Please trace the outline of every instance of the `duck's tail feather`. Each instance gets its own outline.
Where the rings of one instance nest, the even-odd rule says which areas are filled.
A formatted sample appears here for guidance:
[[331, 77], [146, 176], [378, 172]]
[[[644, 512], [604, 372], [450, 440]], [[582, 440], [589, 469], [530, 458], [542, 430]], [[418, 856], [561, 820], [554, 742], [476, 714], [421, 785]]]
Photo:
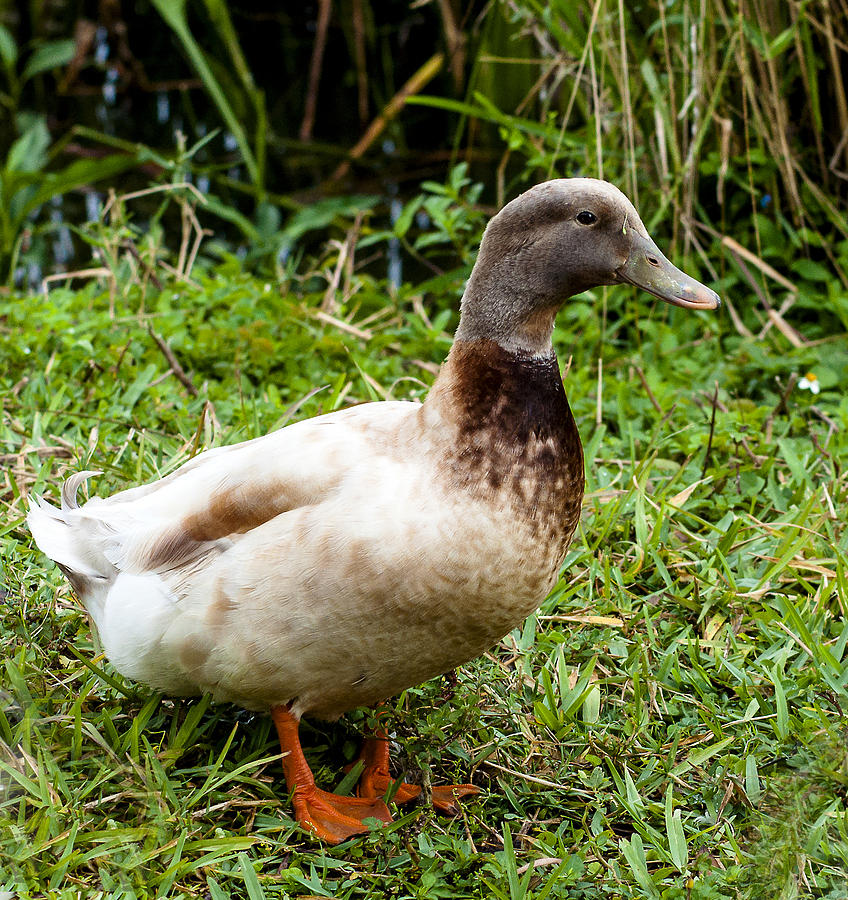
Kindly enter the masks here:
[[[63, 484], [61, 490], [61, 506], [62, 510], [67, 511], [80, 508], [76, 498], [80, 486], [90, 478], [102, 474], [100, 470], [86, 470], [70, 476]], [[40, 502], [44, 502], [38, 498]]]
[[106, 594], [119, 572], [101, 550], [103, 530], [109, 528], [106, 524], [81, 512], [76, 496], [79, 486], [95, 472], [81, 472], [70, 477], [62, 486], [62, 507], [57, 508], [40, 497], [32, 496], [27, 516], [27, 523], [40, 550], [57, 563], [96, 622], [99, 621]]

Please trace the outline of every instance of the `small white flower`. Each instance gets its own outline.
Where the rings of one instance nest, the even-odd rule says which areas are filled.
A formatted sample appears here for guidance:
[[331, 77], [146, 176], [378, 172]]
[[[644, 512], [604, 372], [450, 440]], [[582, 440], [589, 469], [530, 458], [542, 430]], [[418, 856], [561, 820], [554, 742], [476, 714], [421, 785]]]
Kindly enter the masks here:
[[817, 376], [811, 372], [807, 372], [798, 382], [799, 389], [809, 390], [815, 395], [819, 394], [820, 390], [820, 385]]

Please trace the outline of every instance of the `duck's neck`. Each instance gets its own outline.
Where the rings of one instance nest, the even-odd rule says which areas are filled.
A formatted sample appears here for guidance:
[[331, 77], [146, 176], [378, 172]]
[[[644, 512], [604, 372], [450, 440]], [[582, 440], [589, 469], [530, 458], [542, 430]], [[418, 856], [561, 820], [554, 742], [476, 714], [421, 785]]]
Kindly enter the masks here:
[[475, 315], [463, 314], [456, 335], [456, 341], [468, 344], [484, 342], [492, 342], [512, 355], [526, 359], [531, 358], [543, 359], [550, 357], [553, 352], [551, 337], [555, 317], [559, 307], [555, 306], [536, 310], [521, 321], [493, 318], [481, 314]]
[[553, 353], [551, 338], [555, 318], [560, 304], [534, 307], [528, 303], [533, 312], [527, 313], [525, 304], [499, 302], [477, 303], [473, 295], [467, 290], [462, 302], [462, 315], [455, 337], [458, 342], [469, 343], [492, 341], [512, 354], [524, 357], [547, 357]]
[[511, 351], [493, 340], [464, 340], [458, 337], [425, 403], [456, 428], [457, 450], [470, 456], [485, 455], [487, 472], [522, 462], [548, 466], [567, 456], [579, 461], [582, 475], [582, 453], [578, 433], [564, 390], [555, 353], [552, 348], [546, 354], [534, 355]]

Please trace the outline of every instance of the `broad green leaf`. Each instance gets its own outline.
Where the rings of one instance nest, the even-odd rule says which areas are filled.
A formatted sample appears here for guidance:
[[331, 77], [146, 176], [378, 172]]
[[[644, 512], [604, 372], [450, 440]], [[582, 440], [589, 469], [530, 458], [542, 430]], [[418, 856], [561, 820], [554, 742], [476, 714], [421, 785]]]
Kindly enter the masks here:
[[783, 30], [779, 35], [769, 42], [766, 54], [768, 59], [773, 59], [785, 51], [788, 47], [792, 45], [797, 28], [795, 24]]
[[229, 52], [234, 66], [244, 87], [255, 100], [262, 94], [257, 88], [254, 80], [239, 43], [236, 29], [234, 28], [226, 0], [203, 0], [211, 20], [227, 48]]
[[801, 277], [809, 281], [829, 283], [832, 279], [832, 273], [826, 266], [808, 259], [798, 259], [792, 263], [792, 270]]
[[554, 135], [549, 127], [532, 120], [506, 114], [497, 109], [491, 101], [479, 92], [475, 92], [475, 98], [481, 105], [477, 106], [472, 104], [447, 98], [421, 94], [408, 97], [405, 102], [410, 105], [418, 105], [438, 108], [502, 125], [515, 128], [524, 133], [550, 140]]
[[651, 878], [647, 868], [647, 862], [641, 837], [638, 833], [634, 833], [629, 840], [624, 839], [620, 841], [619, 846], [638, 884], [653, 898], [658, 896], [658, 892]]
[[62, 195], [82, 187], [110, 180], [137, 165], [138, 161], [136, 157], [122, 154], [116, 154], [96, 160], [88, 159], [76, 160], [61, 170], [46, 173], [39, 182], [39, 187], [29, 200], [27, 212], [34, 209], [53, 197]]
[[680, 763], [672, 769], [672, 774], [679, 775], [693, 767], [701, 765], [733, 743], [735, 738], [731, 736], [723, 739], [714, 744], [709, 745], [692, 751], [687, 759]]
[[30, 126], [12, 145], [9, 151], [4, 168], [5, 172], [36, 172], [41, 170], [46, 162], [46, 152], [50, 142], [50, 136], [44, 117], [39, 117]]
[[75, 850], [75, 842], [80, 826], [79, 822], [75, 821], [71, 827], [60, 858], [52, 873], [49, 886], [52, 888], [57, 888], [61, 886]]
[[244, 129], [238, 116], [215, 76], [203, 50], [194, 38], [188, 26], [185, 11], [185, 0], [152, 0], [154, 6], [179, 39], [189, 58], [230, 131], [235, 139], [254, 185], [261, 186], [262, 173]]
[[216, 880], [211, 876], [207, 876], [207, 886], [209, 890], [209, 894], [212, 900], [229, 900], [230, 894], [224, 891]]
[[791, 441], [787, 439], [779, 439], [777, 443], [781, 450], [783, 457], [787, 463], [794, 478], [800, 484], [805, 484], [809, 479], [809, 473], [804, 460], [800, 459]]
[[756, 757], [752, 753], [746, 756], [745, 767], [745, 792], [752, 805], [756, 805], [759, 801], [761, 794], [761, 790]]
[[665, 819], [666, 831], [671, 859], [678, 871], [685, 872], [688, 864], [688, 847], [681, 819], [681, 813], [679, 809], [673, 810], [673, 786], [669, 784], [666, 791], [665, 804]]
[[204, 207], [220, 218], [237, 226], [248, 240], [258, 242], [261, 238], [260, 232], [248, 218], [233, 207], [220, 201], [216, 196], [206, 195]]
[[678, 808], [674, 813], [669, 821], [667, 821], [667, 832], [669, 843], [669, 849], [673, 862], [680, 872], [685, 872], [688, 864], [688, 846], [681, 820], [681, 813]]
[[594, 724], [598, 722], [600, 716], [601, 694], [600, 689], [597, 684], [590, 686], [582, 707], [582, 713], [583, 721], [588, 724]]
[[265, 895], [254, 869], [246, 853], [240, 852], [238, 855], [239, 866], [242, 872], [243, 877], [249, 900], [265, 900]]
[[157, 891], [160, 896], [167, 896], [176, 878], [180, 868], [180, 863], [187, 837], [187, 831], [183, 830], [180, 834], [178, 838], [170, 860], [161, 880], [157, 886]]
[[4, 25], [0, 24], [0, 60], [8, 70], [12, 70], [17, 62], [18, 54], [18, 48], [14, 36]]
[[283, 231], [285, 238], [292, 243], [306, 233], [328, 227], [338, 217], [348, 217], [353, 216], [362, 209], [371, 209], [378, 198], [366, 195], [355, 195], [341, 198], [332, 197], [321, 199], [297, 211], [291, 218]]
[[188, 712], [177, 733], [169, 742], [169, 750], [174, 751], [199, 743], [199, 736], [198, 727], [210, 703], [211, 699], [208, 693], [190, 705]]
[[413, 220], [415, 215], [423, 203], [424, 199], [423, 195], [419, 195], [407, 204], [394, 224], [394, 234], [400, 237], [405, 236]]
[[781, 740], [785, 740], [788, 736], [789, 732], [789, 727], [788, 706], [780, 672], [776, 665], [771, 671], [770, 675], [775, 691], [775, 698], [776, 714], [775, 729], [778, 736]]
[[624, 777], [626, 788], [626, 795], [627, 801], [632, 809], [645, 809], [645, 803], [639, 792], [637, 787], [629, 771], [625, 766], [624, 771]]
[[122, 399], [122, 403], [128, 415], [156, 374], [157, 368], [152, 362], [142, 370], [126, 391]]
[[43, 44], [36, 49], [27, 61], [22, 74], [22, 80], [26, 81], [43, 72], [67, 65], [74, 57], [76, 46], [74, 39], [65, 39]]
[[578, 678], [573, 688], [569, 688], [569, 678], [571, 670], [566, 658], [562, 644], [558, 649], [557, 669], [561, 714], [569, 719], [575, 716], [591, 690], [590, 680], [597, 662], [597, 656], [595, 656], [582, 667]]
[[634, 516], [634, 520], [636, 536], [636, 541], [639, 547], [645, 547], [648, 542], [648, 527], [643, 489], [640, 486], [637, 490], [635, 495]]

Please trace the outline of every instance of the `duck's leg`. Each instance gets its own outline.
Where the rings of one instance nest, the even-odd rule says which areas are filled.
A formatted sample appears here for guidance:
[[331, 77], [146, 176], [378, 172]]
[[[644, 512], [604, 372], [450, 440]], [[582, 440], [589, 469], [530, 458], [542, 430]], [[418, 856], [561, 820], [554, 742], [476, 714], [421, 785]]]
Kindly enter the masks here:
[[391, 822], [391, 815], [381, 797], [356, 798], [339, 796], [317, 788], [313, 775], [301, 749], [298, 731], [298, 721], [286, 706], [273, 706], [270, 711], [277, 730], [283, 755], [282, 764], [288, 788], [291, 793], [296, 819], [301, 825], [329, 843], [338, 843], [356, 834], [367, 832], [368, 828], [362, 821], [367, 818], [375, 818], [384, 822]]
[[[389, 769], [390, 750], [388, 736], [382, 728], [378, 728], [373, 735], [366, 738], [359, 758], [364, 764], [357, 790], [358, 797], [373, 798], [384, 797], [386, 792], [395, 780], [391, 777]], [[479, 789], [472, 784], [432, 786], [432, 800], [434, 808], [445, 814], [456, 814], [460, 811], [456, 801], [464, 797], [479, 794]], [[421, 786], [404, 783], [399, 785], [392, 799], [399, 804], [407, 803], [421, 794]]]

